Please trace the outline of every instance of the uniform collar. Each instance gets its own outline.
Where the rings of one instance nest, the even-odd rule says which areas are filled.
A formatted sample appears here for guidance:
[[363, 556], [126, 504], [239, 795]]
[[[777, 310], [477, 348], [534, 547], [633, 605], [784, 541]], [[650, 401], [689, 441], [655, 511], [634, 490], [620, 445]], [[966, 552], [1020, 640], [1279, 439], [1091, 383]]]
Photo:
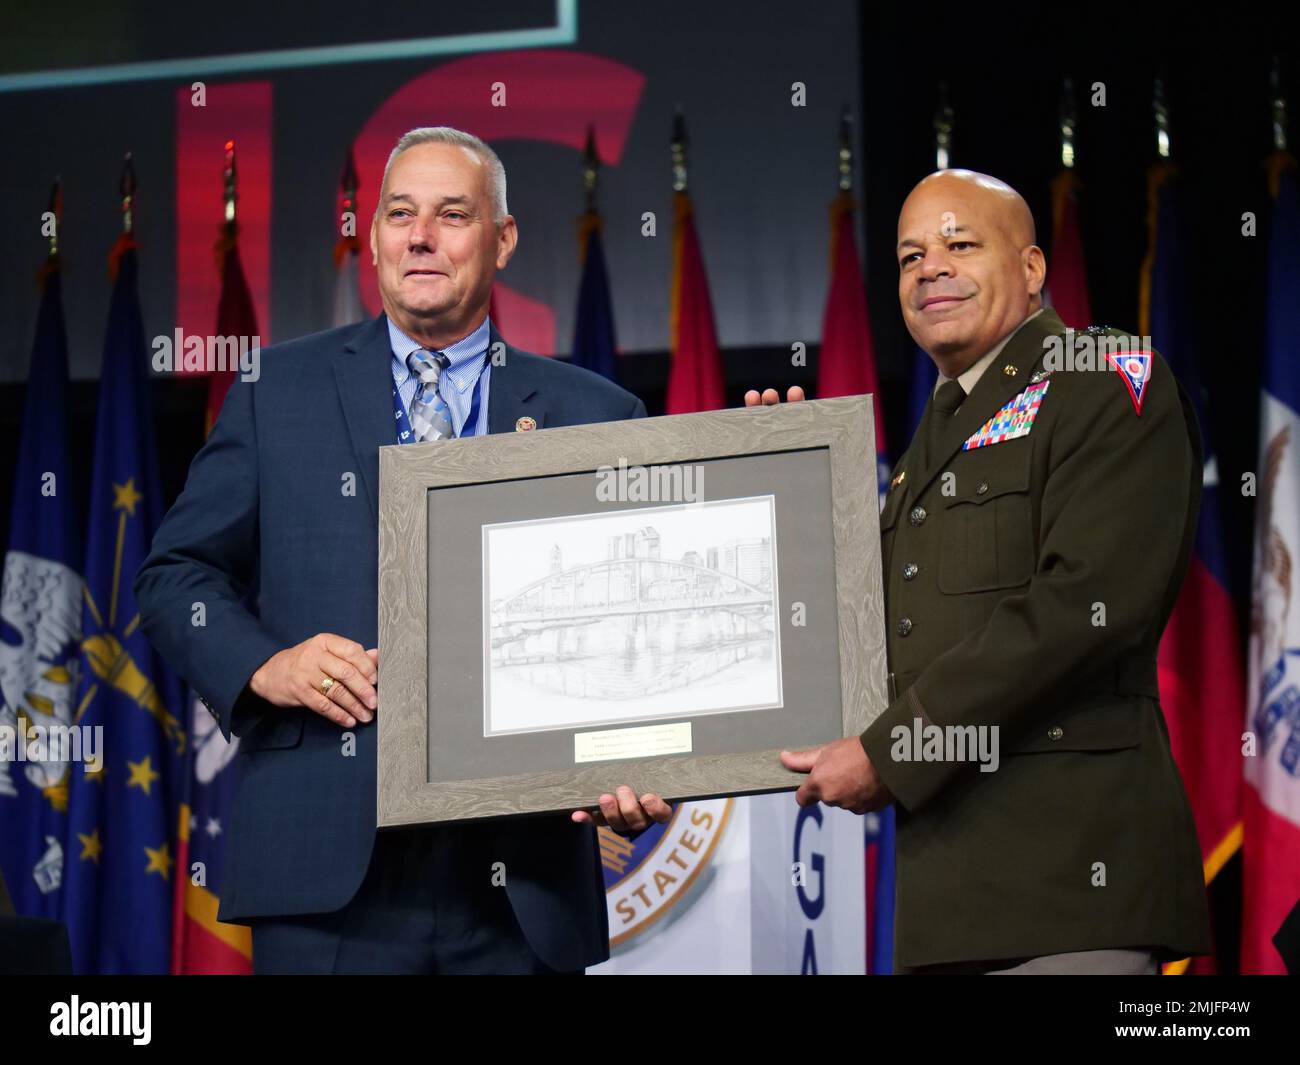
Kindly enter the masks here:
[[[1027, 323], [1043, 313], [1045, 306], [1027, 317], [988, 352], [956, 378], [962, 387], [967, 396], [971, 394], [980, 378], [989, 365], [996, 359], [1010, 341]], [[935, 392], [944, 383], [950, 379], [940, 373], [935, 386]]]
[[[488, 349], [492, 328], [490, 316], [486, 316], [479, 326], [467, 336], [440, 350], [450, 360], [446, 372], [459, 391], [477, 379], [483, 358]], [[405, 381], [410, 374], [405, 360], [414, 350], [425, 350], [421, 344], [404, 333], [391, 319], [385, 316], [394, 364], [394, 379], [400, 383]]]

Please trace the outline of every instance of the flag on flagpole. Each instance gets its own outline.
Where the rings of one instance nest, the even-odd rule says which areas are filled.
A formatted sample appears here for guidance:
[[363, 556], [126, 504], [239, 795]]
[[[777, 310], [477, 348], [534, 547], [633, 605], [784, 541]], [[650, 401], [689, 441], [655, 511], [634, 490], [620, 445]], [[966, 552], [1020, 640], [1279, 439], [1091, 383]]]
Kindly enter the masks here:
[[[260, 337], [257, 332], [256, 313], [241, 261], [236, 233], [228, 232], [217, 244], [218, 261], [222, 279], [215, 334], [222, 337], [248, 337], [250, 346], [260, 347]], [[210, 433], [224, 402], [225, 397], [238, 371], [234, 369], [217, 370], [210, 373], [204, 435]]]
[[680, 179], [674, 197], [673, 265], [670, 310], [671, 363], [665, 407], [667, 415], [719, 409], [725, 405], [724, 381], [706, 272], [694, 219], [692, 202], [685, 186], [685, 142], [684, 123], [679, 114], [674, 134], [674, 153], [680, 155]]
[[817, 398], [865, 394], [873, 395], [878, 484], [883, 499], [891, 466], [888, 458], [873, 343], [868, 313], [865, 285], [856, 247], [852, 193], [846, 190], [837, 195], [831, 206], [831, 279], [824, 313], [821, 348], [818, 363]]
[[919, 428], [926, 406], [938, 380], [938, 371], [933, 361], [925, 351], [916, 345], [913, 355], [913, 367], [910, 397], [910, 415], [913, 436]]
[[1072, 168], [1064, 168], [1051, 182], [1053, 229], [1052, 256], [1045, 302], [1052, 307], [1066, 325], [1078, 331], [1086, 329], [1092, 322], [1082, 242], [1078, 219], [1078, 192], [1080, 184]]
[[[824, 316], [818, 368], [817, 398], [867, 394], [873, 395], [878, 488], [882, 502], [887, 489], [891, 465], [888, 454], [864, 281], [857, 251], [851, 190], [844, 189], [835, 197], [830, 207], [831, 276]], [[864, 818], [867, 971], [875, 975], [893, 972], [894, 872], [894, 811], [892, 807]]]
[[[252, 972], [251, 930], [245, 926], [216, 920], [226, 865], [225, 835], [230, 823], [238, 772], [238, 736], [227, 741], [197, 694], [190, 691], [186, 700], [192, 740], [184, 769], [185, 793], [178, 824], [178, 866], [190, 874], [177, 880], [173, 900], [173, 946], [171, 963], [172, 973], [245, 975]], [[240, 262], [235, 219], [230, 218], [217, 245], [223, 275], [217, 311], [217, 335], [256, 338], [259, 334], [256, 313]], [[210, 434], [235, 374], [217, 371], [210, 378], [205, 435]], [[352, 259], [355, 274], [355, 255], [342, 239], [336, 249], [336, 263], [341, 252]], [[342, 214], [349, 210], [348, 191], [345, 187]], [[346, 167], [343, 179], [346, 187], [350, 176]], [[350, 201], [355, 205], [355, 184]], [[346, 266], [340, 265], [340, 278]]]
[[367, 316], [361, 299], [359, 275], [361, 246], [357, 234], [357, 192], [359, 185], [352, 148], [349, 152], [341, 178], [341, 191], [338, 216], [340, 235], [334, 249], [336, 276], [332, 313], [332, 326], [337, 327], [363, 321]]
[[[1160, 699], [1174, 756], [1190, 800], [1201, 846], [1205, 880], [1208, 885], [1241, 845], [1240, 796], [1243, 667], [1238, 636], [1240, 630], [1228, 584], [1228, 563], [1219, 510], [1217, 457], [1194, 351], [1189, 292], [1184, 276], [1182, 190], [1173, 165], [1163, 161], [1152, 166], [1148, 180], [1149, 239], [1140, 279], [1139, 332], [1161, 352], [1187, 392], [1200, 425], [1204, 454], [1203, 490], [1195, 546], [1184, 582], [1162, 638], [1158, 658]], [[1192, 961], [1192, 972], [1213, 972], [1213, 958]], [[1177, 963], [1166, 971], [1183, 972], [1186, 963]]]
[[102, 728], [103, 765], [99, 772], [69, 775], [69, 813], [63, 907], [77, 973], [167, 973], [170, 955], [172, 879], [175, 875], [176, 821], [184, 744], [180, 685], [143, 635], [132, 583], [163, 513], [147, 383], [149, 358], [138, 299], [136, 247], [128, 236], [122, 237], [113, 253], [116, 270], [102, 365], [88, 528], [80, 673], [75, 720], [84, 728]]
[[1246, 729], [1256, 748], [1245, 757], [1243, 880], [1242, 972], [1283, 974], [1284, 964], [1271, 939], [1300, 897], [1300, 604], [1296, 604], [1300, 554], [1300, 339], [1300, 207], [1295, 160], [1280, 151], [1269, 162], [1270, 187], [1274, 200], [1269, 241], [1269, 295], [1262, 383], [1258, 480]]
[[52, 254], [45, 270], [25, 402], [0, 603], [0, 621], [7, 633], [0, 641], [0, 825], [0, 868], [18, 914], [55, 920], [60, 914], [67, 827], [68, 773], [84, 773], [88, 761], [72, 762], [60, 739], [58, 751], [49, 742], [73, 724], [79, 660], [84, 559], [76, 490], [69, 465], [67, 408], [68, 360], [58, 255]]
[[709, 288], [689, 195], [685, 191], [674, 193], [674, 239], [670, 321], [672, 358], [665, 407], [667, 415], [719, 409], [725, 405], [725, 393]]
[[589, 126], [583, 159], [586, 206], [577, 223], [579, 258], [582, 269], [576, 313], [571, 363], [593, 371], [613, 381], [618, 379], [617, 344], [609, 282], [603, 248], [602, 222], [596, 205], [600, 163], [593, 126]]
[[609, 283], [604, 253], [599, 214], [588, 211], [579, 218], [579, 239], [582, 270], [576, 314], [571, 363], [593, 371], [613, 381], [617, 381], [617, 344]]

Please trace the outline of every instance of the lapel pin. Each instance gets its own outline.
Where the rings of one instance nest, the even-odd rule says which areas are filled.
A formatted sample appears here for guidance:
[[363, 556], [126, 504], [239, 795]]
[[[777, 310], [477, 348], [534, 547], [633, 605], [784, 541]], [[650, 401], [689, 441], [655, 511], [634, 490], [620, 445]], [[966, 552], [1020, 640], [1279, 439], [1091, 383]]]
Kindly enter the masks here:
[[517, 432], [527, 432], [535, 430], [537, 426], [535, 419], [529, 416], [524, 416], [517, 419], [515, 427]]
[[1004, 375], [1008, 377], [1013, 377], [1017, 375], [1018, 371], [1017, 367], [1012, 364], [1006, 364], [1003, 368]]
[[900, 472], [891, 480], [890, 487], [893, 488], [902, 484], [905, 480], [906, 470]]

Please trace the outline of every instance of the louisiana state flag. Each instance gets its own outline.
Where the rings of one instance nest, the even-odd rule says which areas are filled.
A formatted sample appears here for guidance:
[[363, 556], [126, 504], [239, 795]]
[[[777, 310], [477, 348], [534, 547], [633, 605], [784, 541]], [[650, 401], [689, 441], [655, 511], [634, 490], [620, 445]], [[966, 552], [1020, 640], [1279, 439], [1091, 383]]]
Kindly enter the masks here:
[[[1240, 812], [1242, 689], [1243, 668], [1239, 642], [1239, 627], [1228, 585], [1226, 553], [1219, 510], [1217, 458], [1193, 348], [1190, 312], [1193, 306], [1182, 270], [1185, 259], [1181, 186], [1172, 163], [1157, 163], [1149, 173], [1148, 251], [1141, 272], [1139, 331], [1161, 352], [1187, 391], [1201, 428], [1204, 451], [1203, 491], [1195, 545], [1184, 583], [1163, 635], [1158, 656], [1160, 700], [1169, 732], [1170, 744], [1190, 800], [1201, 847], [1205, 880], [1208, 885], [1242, 843]], [[1210, 960], [1194, 962], [1195, 971], [1210, 971]], [[1184, 962], [1165, 971], [1182, 972]]]
[[1294, 159], [1280, 152], [1270, 162], [1271, 189], [1275, 198], [1269, 233], [1268, 303], [1262, 389], [1248, 686], [1246, 690], [1246, 732], [1256, 745], [1245, 760], [1243, 876], [1242, 972], [1282, 974], [1285, 968], [1272, 938], [1300, 896], [1300, 400], [1300, 200]]
[[0, 603], [0, 867], [19, 915], [58, 919], [62, 901], [69, 774], [83, 772], [96, 752], [82, 748], [80, 762], [73, 762], [60, 739], [57, 750], [50, 742], [56, 735], [67, 736], [75, 715], [83, 585], [81, 527], [75, 504], [77, 494], [69, 466], [67, 413], [68, 363], [60, 275], [56, 257], [45, 273], [26, 395]]
[[69, 930], [76, 973], [166, 973], [169, 968], [171, 895], [175, 867], [177, 798], [186, 733], [182, 726], [181, 688], [143, 635], [132, 583], [163, 513], [147, 384], [149, 361], [137, 292], [137, 260], [134, 245], [127, 239], [114, 252], [117, 266], [102, 365], [88, 525], [80, 673], [75, 719], [83, 727], [102, 728], [103, 764], [98, 773], [70, 773], [62, 916]]

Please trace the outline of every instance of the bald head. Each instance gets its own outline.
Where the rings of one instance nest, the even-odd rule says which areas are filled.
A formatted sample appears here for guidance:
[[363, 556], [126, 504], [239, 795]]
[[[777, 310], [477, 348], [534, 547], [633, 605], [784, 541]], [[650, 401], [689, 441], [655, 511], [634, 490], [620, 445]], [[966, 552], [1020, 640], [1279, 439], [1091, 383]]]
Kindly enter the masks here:
[[1036, 244], [1034, 220], [1026, 202], [1014, 189], [997, 178], [967, 170], [943, 170], [930, 175], [918, 183], [906, 199], [899, 217], [897, 253], [900, 266], [900, 303], [909, 332], [948, 378], [959, 375], [1040, 307], [1046, 260]]

